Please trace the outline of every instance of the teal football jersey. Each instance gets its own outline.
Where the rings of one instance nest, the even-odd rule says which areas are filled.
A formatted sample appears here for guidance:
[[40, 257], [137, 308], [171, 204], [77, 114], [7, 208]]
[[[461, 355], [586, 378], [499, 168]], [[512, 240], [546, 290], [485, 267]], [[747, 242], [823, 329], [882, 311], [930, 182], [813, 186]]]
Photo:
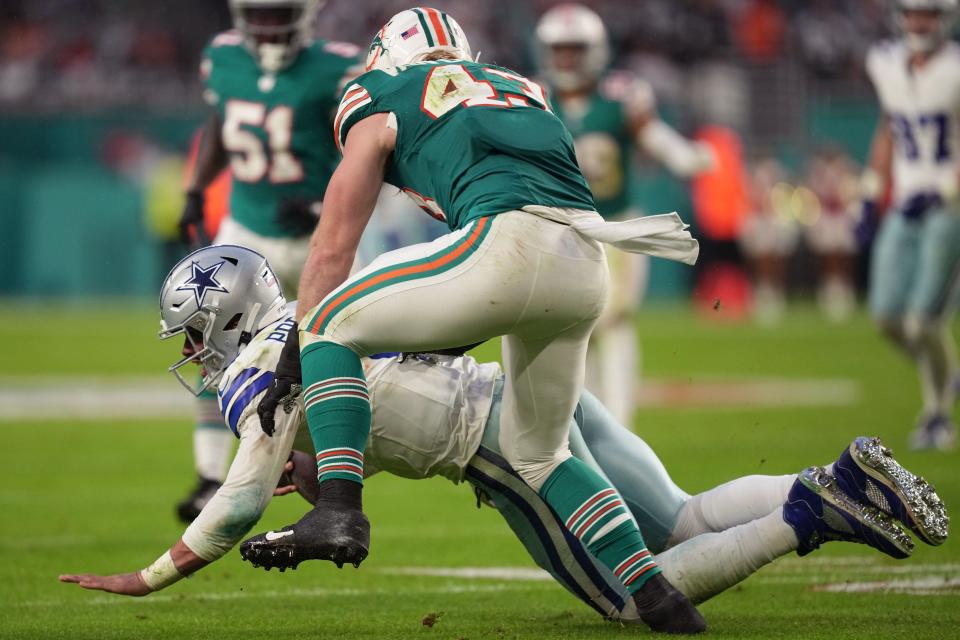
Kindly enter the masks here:
[[345, 83], [359, 68], [358, 50], [352, 45], [318, 40], [301, 51], [293, 63], [273, 77], [262, 72], [237, 31], [229, 31], [216, 36], [204, 52], [203, 70], [206, 100], [217, 109], [221, 119], [223, 144], [229, 155], [233, 181], [230, 202], [230, 215], [239, 223], [262, 236], [277, 237], [290, 235], [275, 222], [278, 206], [284, 200], [321, 201], [340, 154], [330, 133], [331, 122]]
[[602, 79], [595, 91], [584, 98], [585, 102], [578, 110], [565, 110], [559, 100], [552, 100], [554, 110], [573, 135], [578, 161], [592, 191], [599, 212], [606, 217], [615, 217], [627, 211], [631, 203], [632, 154], [634, 145], [630, 122], [632, 116], [639, 111], [652, 110], [653, 96], [646, 84], [624, 73], [613, 73]]
[[577, 164], [572, 138], [562, 122], [551, 111], [541, 87], [505, 68], [466, 61], [443, 61], [411, 65], [394, 76], [377, 70], [366, 73], [347, 88], [333, 126], [338, 144], [343, 145], [353, 124], [375, 113], [393, 113], [397, 121], [397, 145], [387, 170], [386, 181], [408, 193], [426, 212], [446, 222], [450, 229], [459, 229], [473, 219], [536, 205], [594, 210], [593, 198]]

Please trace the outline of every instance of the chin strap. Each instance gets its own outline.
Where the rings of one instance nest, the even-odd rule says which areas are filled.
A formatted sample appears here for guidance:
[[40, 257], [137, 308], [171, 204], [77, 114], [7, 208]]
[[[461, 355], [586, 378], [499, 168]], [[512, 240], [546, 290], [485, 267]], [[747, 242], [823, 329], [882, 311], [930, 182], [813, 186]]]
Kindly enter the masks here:
[[261, 303], [255, 303], [249, 312], [245, 327], [242, 331], [237, 345], [241, 347], [249, 343], [252, 339], [253, 335], [252, 331], [262, 305]]

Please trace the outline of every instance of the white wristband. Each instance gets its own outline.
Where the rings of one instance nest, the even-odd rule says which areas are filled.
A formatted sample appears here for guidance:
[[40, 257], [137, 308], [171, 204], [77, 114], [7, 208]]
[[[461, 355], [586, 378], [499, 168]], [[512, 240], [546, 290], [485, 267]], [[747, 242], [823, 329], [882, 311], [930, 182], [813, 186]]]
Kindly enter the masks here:
[[142, 578], [147, 586], [153, 591], [158, 591], [178, 581], [184, 577], [177, 569], [168, 550], [152, 564], [140, 572]]
[[877, 200], [882, 196], [885, 187], [883, 177], [875, 170], [868, 167], [863, 172], [860, 179], [860, 197], [864, 200]]

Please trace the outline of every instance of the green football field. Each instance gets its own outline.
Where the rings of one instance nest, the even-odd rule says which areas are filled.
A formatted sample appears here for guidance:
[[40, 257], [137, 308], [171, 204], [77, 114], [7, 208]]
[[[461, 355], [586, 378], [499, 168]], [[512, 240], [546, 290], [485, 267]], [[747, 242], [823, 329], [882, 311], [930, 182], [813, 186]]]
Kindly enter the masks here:
[[[123, 598], [56, 582], [63, 572], [121, 573], [145, 567], [177, 539], [182, 530], [173, 517], [173, 504], [192, 485], [191, 422], [182, 409], [165, 410], [146, 396], [119, 414], [106, 409], [108, 398], [134, 387], [172, 389], [164, 371], [177, 356], [176, 346], [157, 342], [155, 311], [145, 304], [131, 309], [112, 303], [80, 307], [18, 306], [0, 304], [0, 434], [0, 638], [341, 638], [619, 638], [648, 633], [645, 629], [607, 623], [553, 582], [542, 580], [496, 511], [475, 508], [471, 491], [439, 479], [418, 482], [379, 476], [368, 481], [364, 505], [373, 524], [371, 556], [358, 571], [315, 562], [283, 574], [251, 569], [235, 552], [190, 579], [142, 599]], [[960, 453], [909, 453], [904, 445], [919, 403], [916, 379], [907, 362], [881, 342], [864, 317], [842, 326], [827, 325], [812, 309], [794, 309], [783, 326], [772, 330], [723, 322], [706, 323], [683, 308], [646, 309], [638, 321], [644, 354], [642, 405], [633, 426], [660, 455], [680, 486], [693, 494], [740, 475], [786, 473], [831, 461], [855, 435], [880, 435], [905, 465], [932, 480], [949, 506], [960, 509]], [[897, 562], [861, 545], [832, 543], [807, 558], [785, 557], [701, 608], [715, 638], [960, 638], [960, 542], [955, 537], [937, 549], [919, 544], [913, 558]], [[288, 524], [306, 510], [306, 503], [292, 495], [275, 500], [256, 530]]]

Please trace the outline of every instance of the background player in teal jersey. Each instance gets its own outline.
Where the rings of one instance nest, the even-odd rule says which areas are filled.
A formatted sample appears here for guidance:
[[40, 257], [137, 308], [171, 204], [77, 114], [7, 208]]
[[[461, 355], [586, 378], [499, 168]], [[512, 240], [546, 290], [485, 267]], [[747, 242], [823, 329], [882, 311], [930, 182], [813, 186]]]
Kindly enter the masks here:
[[[578, 163], [592, 191], [598, 212], [607, 219], [620, 220], [640, 215], [633, 207], [631, 197], [631, 177], [634, 171], [634, 151], [639, 148], [658, 160], [677, 176], [688, 177], [712, 168], [713, 156], [707, 146], [684, 138], [662, 121], [657, 114], [652, 90], [646, 82], [626, 72], [606, 72], [610, 57], [607, 32], [600, 17], [587, 7], [577, 4], [561, 4], [544, 14], [536, 26], [539, 58], [553, 108], [573, 135]], [[631, 317], [640, 302], [645, 287], [648, 261], [645, 256], [610, 249], [607, 254], [611, 277], [609, 302], [591, 337], [586, 383], [622, 424], [631, 424], [637, 374], [640, 366], [636, 331]]]
[[[190, 181], [180, 227], [186, 241], [201, 240], [196, 231], [202, 223], [203, 190], [228, 165], [233, 178], [229, 213], [213, 242], [249, 247], [268, 257], [286, 294], [293, 298], [328, 181], [340, 158], [330, 133], [330, 125], [345, 82], [360, 72], [356, 46], [313, 38], [314, 23], [320, 0], [229, 0], [235, 29], [216, 35], [205, 50], [201, 70], [205, 86], [204, 99], [214, 108], [206, 125], [196, 166]], [[232, 434], [224, 428], [214, 393], [201, 392], [197, 404], [194, 441], [195, 465], [199, 478], [195, 490], [176, 507], [182, 520], [191, 521], [225, 478], [233, 444]]]
[[[606, 301], [607, 271], [602, 243], [621, 240], [639, 250], [668, 237], [667, 246], [679, 260], [694, 261], [698, 248], [676, 215], [609, 226], [598, 213], [576, 161], [571, 136], [550, 109], [542, 88], [512, 71], [474, 62], [465, 34], [449, 16], [432, 8], [417, 8], [396, 14], [373, 40], [365, 73], [346, 89], [333, 128], [344, 157], [331, 180], [301, 282], [299, 346], [292, 331], [268, 394], [258, 406], [262, 424], [271, 433], [276, 410], [302, 381], [306, 415], [316, 454], [320, 488], [316, 506], [294, 525], [251, 538], [240, 547], [244, 558], [263, 566], [291, 567], [308, 558], [360, 565], [369, 549], [369, 524], [361, 509], [364, 452], [371, 421], [370, 394], [359, 357], [380, 352], [449, 349], [503, 335], [505, 378], [499, 441], [506, 459], [601, 563], [614, 573], [634, 600], [641, 618], [656, 630], [695, 634], [707, 626], [694, 606], [663, 577], [622, 499], [605, 478], [570, 453], [567, 428], [581, 390], [587, 342]], [[384, 181], [408, 192], [431, 214], [446, 221], [451, 232], [435, 241], [383, 254], [370, 267], [347, 279], [351, 263]]]

